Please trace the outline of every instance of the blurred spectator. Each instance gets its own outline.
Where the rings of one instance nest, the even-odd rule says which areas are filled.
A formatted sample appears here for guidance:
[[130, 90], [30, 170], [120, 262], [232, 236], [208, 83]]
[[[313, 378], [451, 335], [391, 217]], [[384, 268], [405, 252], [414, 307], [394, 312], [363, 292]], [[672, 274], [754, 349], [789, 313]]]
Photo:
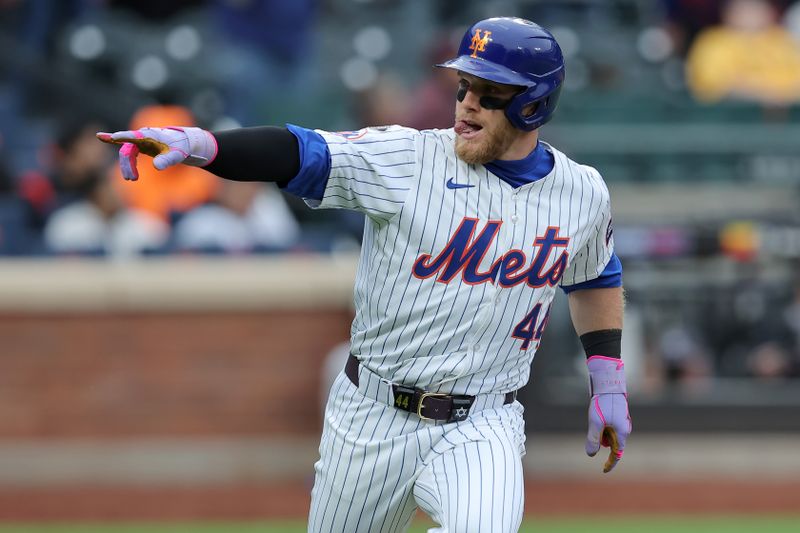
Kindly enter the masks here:
[[259, 182], [238, 182], [222, 180], [215, 202], [196, 208], [185, 215], [177, 222], [174, 232], [175, 247], [180, 250], [235, 253], [270, 250], [285, 250], [297, 242], [300, 236], [300, 227], [276, 186]]
[[105, 127], [101, 121], [81, 114], [61, 119], [55, 127], [54, 142], [44, 147], [40, 159], [45, 168], [41, 171], [32, 169], [19, 175], [17, 187], [19, 196], [26, 208], [28, 229], [41, 234], [52, 212], [59, 207], [84, 198], [95, 186], [109, 167], [112, 160], [111, 156], [103, 146], [98, 147], [95, 132]]
[[36, 170], [28, 170], [21, 173], [17, 179], [15, 200], [19, 203], [24, 212], [24, 224], [27, 230], [33, 234], [40, 234], [49, 216], [58, 206], [58, 199], [52, 182], [46, 175]]
[[[213, 199], [219, 186], [219, 180], [214, 175], [195, 167], [179, 165], [163, 171], [157, 171], [150, 163], [139, 165], [140, 176], [136, 182], [128, 182], [122, 179], [119, 169], [115, 167], [117, 178], [114, 183], [126, 205], [152, 214], [166, 222], [171, 221], [173, 217], [178, 216]], [[177, 125], [192, 125], [196, 122], [188, 110], [180, 106], [157, 105], [143, 108], [135, 114], [130, 123], [130, 129], [138, 129], [145, 126], [162, 127]]]
[[45, 245], [53, 252], [64, 254], [97, 254], [123, 258], [152, 250], [158, 250], [167, 243], [169, 236], [169, 228], [167, 224], [151, 214], [126, 207], [110, 180], [114, 179], [113, 174], [108, 174], [104, 178], [94, 182], [83, 199], [71, 203], [59, 209], [52, 214], [44, 230]]
[[372, 86], [356, 95], [356, 107], [355, 111], [358, 123], [370, 126], [379, 126], [397, 124], [406, 124], [408, 116], [412, 109], [408, 90], [394, 73], [385, 73], [380, 76]]
[[[711, 306], [703, 313], [709, 317], [703, 328], [703, 332], [716, 354], [716, 369], [720, 376], [730, 377], [765, 376], [775, 372], [775, 368], [783, 366], [777, 362], [783, 358], [781, 351], [791, 358], [797, 347], [798, 334], [792, 328], [789, 318], [793, 304], [788, 301], [792, 297], [786, 283], [770, 277], [766, 265], [755, 262], [737, 264], [737, 279], [735, 285], [719, 289], [713, 298]], [[800, 290], [796, 296], [800, 310]]]
[[712, 372], [709, 354], [695, 335], [683, 326], [676, 325], [664, 329], [658, 341], [658, 351], [663, 365], [664, 375], [668, 383], [690, 383], [695, 384], [706, 381]]
[[57, 192], [60, 205], [85, 197], [87, 191], [92, 190], [97, 182], [103, 179], [103, 174], [108, 171], [113, 161], [113, 154], [95, 138], [95, 133], [109, 128], [100, 120], [82, 115], [65, 118], [56, 127], [55, 143], [51, 146], [49, 157], [53, 184]]
[[454, 117], [452, 108], [457, 86], [457, 78], [451, 70], [431, 67], [456, 55], [457, 48], [450, 36], [443, 36], [435, 40], [426, 58], [429, 75], [414, 91], [411, 97], [411, 109], [410, 118], [402, 123], [414, 128], [420, 129], [437, 128], [444, 129], [452, 127], [454, 123]]
[[800, 47], [787, 30], [778, 23], [779, 11], [767, 0], [729, 0], [724, 6], [722, 13], [722, 25], [703, 30], [691, 47], [687, 60], [687, 82], [694, 96], [700, 101], [713, 102], [724, 100], [737, 100], [753, 102], [769, 106], [783, 106], [800, 101]]
[[0, 134], [0, 254], [8, 255], [28, 252], [26, 234], [29, 229], [29, 210], [27, 205], [21, 201], [17, 194], [15, 177], [8, 164], [4, 153], [3, 139]]
[[761, 380], [772, 380], [785, 378], [789, 376], [790, 372], [790, 358], [786, 351], [779, 343], [770, 341], [762, 344], [754, 348], [750, 354], [748, 360], [748, 369], [751, 376]]
[[791, 299], [786, 306], [773, 316], [764, 321], [760, 328], [763, 332], [763, 341], [753, 349], [748, 360], [748, 368], [750, 375], [762, 379], [780, 379], [790, 377], [800, 377], [800, 281], [795, 281]]

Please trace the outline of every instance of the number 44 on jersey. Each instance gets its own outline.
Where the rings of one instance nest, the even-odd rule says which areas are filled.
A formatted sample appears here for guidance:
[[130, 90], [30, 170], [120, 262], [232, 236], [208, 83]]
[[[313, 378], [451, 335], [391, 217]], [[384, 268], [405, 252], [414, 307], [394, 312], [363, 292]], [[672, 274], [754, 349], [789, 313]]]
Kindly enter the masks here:
[[549, 319], [551, 306], [548, 306], [546, 313], [537, 327], [537, 324], [542, 305], [538, 304], [513, 328], [512, 337], [523, 341], [520, 349], [527, 350], [533, 341], [539, 342]]

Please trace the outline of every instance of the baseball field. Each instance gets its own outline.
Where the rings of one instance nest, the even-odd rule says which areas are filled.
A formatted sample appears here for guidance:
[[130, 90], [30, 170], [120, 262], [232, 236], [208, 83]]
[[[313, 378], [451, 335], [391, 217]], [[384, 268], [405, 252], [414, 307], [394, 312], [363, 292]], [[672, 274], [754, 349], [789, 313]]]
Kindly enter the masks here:
[[[527, 518], [520, 530], [521, 533], [545, 532], [550, 533], [644, 533], [750, 533], [754, 531], [761, 533], [794, 533], [800, 530], [800, 514], [793, 516], [746, 516], [694, 517], [651, 516], [624, 518], [601, 516], [594, 518], [566, 519], [541, 519]], [[303, 522], [220, 522], [216, 523], [164, 523], [106, 524], [8, 524], [0, 526], [0, 533], [150, 533], [163, 531], [173, 533], [222, 533], [226, 532], [249, 533], [299, 533], [307, 531]], [[424, 533], [429, 526], [422, 522], [409, 529], [411, 533]]]

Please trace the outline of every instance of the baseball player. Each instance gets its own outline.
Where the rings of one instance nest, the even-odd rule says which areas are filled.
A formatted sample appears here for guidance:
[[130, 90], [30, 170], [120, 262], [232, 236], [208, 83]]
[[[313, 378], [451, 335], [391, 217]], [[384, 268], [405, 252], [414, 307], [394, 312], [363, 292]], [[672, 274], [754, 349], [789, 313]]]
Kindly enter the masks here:
[[529, 21], [516, 18], [492, 18], [475, 23], [464, 35], [456, 58], [437, 66], [454, 70], [458, 78], [453, 129], [419, 131], [399, 126], [373, 127], [351, 132], [329, 132], [293, 126], [247, 128], [213, 133], [190, 127], [152, 128], [97, 135], [101, 140], [120, 144], [121, 173], [129, 181], [137, 178], [136, 156], [140, 151], [153, 157], [158, 170], [180, 163], [199, 166], [227, 179], [274, 181], [313, 207], [354, 209], [365, 214], [366, 222], [354, 293], [356, 310], [347, 365], [334, 383], [327, 404], [309, 520], [309, 532], [404, 532], [420, 507], [446, 532], [517, 532], [523, 517], [524, 409], [516, 400], [517, 390], [528, 381], [532, 360], [548, 318], [556, 289], [567, 292], [571, 316], [586, 352], [590, 384], [589, 428], [585, 451], [593, 457], [603, 445], [611, 449], [603, 471], [609, 472], [621, 457], [631, 429], [623, 365], [620, 356], [623, 300], [620, 262], [614, 254], [609, 192], [597, 170], [574, 162], [539, 138], [539, 128], [554, 115], [565, 73], [562, 52], [550, 32]]

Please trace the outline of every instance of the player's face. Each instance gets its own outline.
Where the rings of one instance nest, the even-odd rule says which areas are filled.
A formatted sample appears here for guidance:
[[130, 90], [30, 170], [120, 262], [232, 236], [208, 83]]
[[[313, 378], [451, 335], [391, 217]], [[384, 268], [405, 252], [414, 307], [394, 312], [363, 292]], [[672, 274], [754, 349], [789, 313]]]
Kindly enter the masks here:
[[506, 153], [522, 132], [514, 128], [505, 116], [502, 108], [486, 109], [487, 102], [490, 107], [503, 107], [518, 91], [517, 87], [494, 83], [463, 73], [459, 73], [459, 91], [455, 111], [455, 124], [454, 129], [456, 133], [455, 147], [458, 157], [469, 164], [484, 164], [499, 158]]

